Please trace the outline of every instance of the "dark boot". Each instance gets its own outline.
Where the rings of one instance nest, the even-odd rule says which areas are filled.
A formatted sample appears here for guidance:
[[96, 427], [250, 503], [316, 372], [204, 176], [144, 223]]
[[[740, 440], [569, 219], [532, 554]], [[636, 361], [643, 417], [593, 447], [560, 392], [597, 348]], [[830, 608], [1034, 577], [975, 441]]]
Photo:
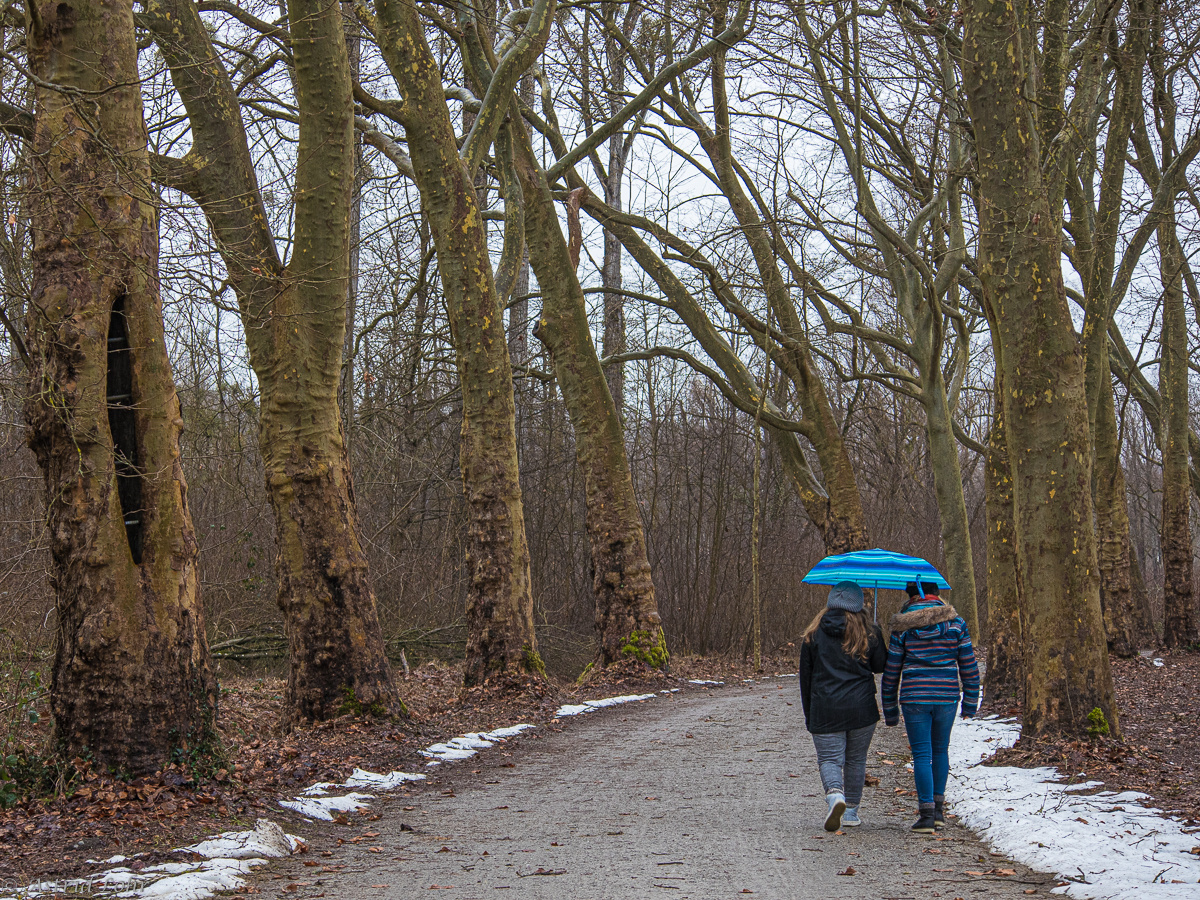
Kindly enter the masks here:
[[919, 807], [919, 818], [913, 825], [911, 829], [914, 833], [933, 834], [936, 830], [934, 815], [934, 805], [921, 803]]
[[934, 824], [938, 827], [945, 827], [946, 824], [944, 810], [944, 797], [935, 795], [934, 800]]

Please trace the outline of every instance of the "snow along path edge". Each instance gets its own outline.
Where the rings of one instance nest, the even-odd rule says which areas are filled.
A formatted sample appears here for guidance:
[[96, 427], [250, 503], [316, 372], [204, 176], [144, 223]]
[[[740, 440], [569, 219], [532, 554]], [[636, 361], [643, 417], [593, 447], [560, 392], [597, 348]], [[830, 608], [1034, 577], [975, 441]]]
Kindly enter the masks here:
[[1185, 832], [1183, 822], [1141, 802], [1147, 794], [1107, 791], [1084, 795], [1079, 792], [1100, 787], [1100, 782], [1066, 784], [1055, 768], [992, 767], [979, 764], [1000, 749], [1014, 745], [1021, 731], [1018, 722], [993, 717], [958, 721], [950, 735], [951, 786], [948, 796], [958, 820], [981, 836], [995, 850], [1031, 868], [1057, 875], [1063, 883], [1053, 891], [1078, 900], [1196, 900], [1200, 895], [1200, 857], [1190, 852], [1200, 841]]
[[[166, 898], [173, 900], [204, 900], [220, 891], [237, 890], [253, 867], [265, 865], [268, 859], [289, 856], [304, 843], [269, 820], [260, 818], [253, 830], [221, 833], [179, 850], [205, 858], [201, 861], [164, 863], [135, 870], [119, 864], [91, 876], [67, 880], [34, 882], [12, 892], [4, 889], [0, 900], [27, 900], [53, 894], [110, 895], [131, 900]], [[409, 782], [424, 780], [427, 775], [394, 771], [384, 775], [357, 768], [344, 783], [318, 782], [305, 789], [299, 796], [279, 801], [280, 805], [312, 820], [332, 821], [335, 813], [366, 807], [376, 795], [354, 791], [330, 796], [331, 791], [366, 787], [378, 792], [387, 792]], [[536, 726], [526, 722], [486, 732], [461, 735], [441, 743], [434, 743], [418, 753], [431, 759], [426, 766], [465, 759]], [[579, 707], [563, 706], [554, 718], [579, 714], [626, 703], [655, 698], [656, 693], [589, 700]], [[129, 857], [112, 857], [108, 863], [125, 863]]]
[[[109, 894], [132, 898], [169, 898], [173, 900], [203, 900], [218, 891], [237, 889], [252, 868], [266, 864], [268, 858], [288, 856], [303, 843], [297, 838], [285, 833], [279, 825], [266, 819], [259, 819], [253, 831], [225, 832], [180, 850], [205, 858], [199, 861], [171, 862], [149, 866], [136, 870], [124, 865], [112, 867], [92, 876], [67, 880], [37, 882], [18, 889], [12, 894], [0, 900], [25, 900], [51, 894], [79, 896]], [[124, 856], [112, 859], [124, 861]]]

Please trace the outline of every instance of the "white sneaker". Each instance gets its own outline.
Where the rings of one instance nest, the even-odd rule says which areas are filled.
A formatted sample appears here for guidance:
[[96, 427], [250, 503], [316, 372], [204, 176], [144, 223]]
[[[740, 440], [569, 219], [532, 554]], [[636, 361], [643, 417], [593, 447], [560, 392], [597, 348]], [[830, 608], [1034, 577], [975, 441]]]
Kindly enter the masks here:
[[841, 792], [834, 792], [827, 794], [827, 801], [829, 805], [829, 810], [824, 823], [824, 829], [829, 832], [837, 832], [841, 826], [841, 818], [847, 807], [844, 796]]

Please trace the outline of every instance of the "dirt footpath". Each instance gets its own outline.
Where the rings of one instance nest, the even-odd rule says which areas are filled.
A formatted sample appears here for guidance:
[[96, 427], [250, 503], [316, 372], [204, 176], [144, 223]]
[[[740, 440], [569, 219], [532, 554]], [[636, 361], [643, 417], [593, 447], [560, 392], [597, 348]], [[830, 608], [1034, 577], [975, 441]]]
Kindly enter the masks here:
[[1054, 881], [989, 853], [968, 831], [953, 825], [937, 836], [913, 836], [908, 829], [915, 816], [916, 798], [899, 792], [913, 788], [902, 729], [878, 729], [867, 770], [880, 784], [867, 787], [862, 808], [863, 827], [832, 835], [823, 831], [824, 803], [811, 741], [804, 730], [795, 679], [770, 680], [761, 683], [654, 699], [563, 721], [562, 729], [523, 737], [468, 761], [436, 767], [429, 783], [411, 793], [381, 798], [374, 807], [383, 817], [362, 827], [330, 826], [309, 829], [311, 852], [274, 864], [253, 877], [255, 886], [266, 894], [285, 897], [400, 898], [431, 896], [462, 899], [503, 897], [631, 900], [659, 896], [705, 900], [752, 894], [773, 898], [836, 898], [874, 900], [944, 898], [1014, 898], [1047, 893]]

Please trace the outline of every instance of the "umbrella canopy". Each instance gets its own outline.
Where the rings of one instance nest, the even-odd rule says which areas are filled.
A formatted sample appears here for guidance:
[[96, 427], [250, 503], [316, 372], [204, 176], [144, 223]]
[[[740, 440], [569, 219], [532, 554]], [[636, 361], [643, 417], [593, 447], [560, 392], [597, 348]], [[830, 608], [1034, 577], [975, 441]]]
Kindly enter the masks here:
[[852, 581], [863, 587], [882, 589], [904, 589], [907, 583], [914, 582], [936, 583], [941, 589], [950, 589], [950, 585], [931, 563], [923, 559], [877, 548], [844, 554], [829, 556], [817, 563], [802, 580], [805, 584], [834, 585], [841, 581]]

